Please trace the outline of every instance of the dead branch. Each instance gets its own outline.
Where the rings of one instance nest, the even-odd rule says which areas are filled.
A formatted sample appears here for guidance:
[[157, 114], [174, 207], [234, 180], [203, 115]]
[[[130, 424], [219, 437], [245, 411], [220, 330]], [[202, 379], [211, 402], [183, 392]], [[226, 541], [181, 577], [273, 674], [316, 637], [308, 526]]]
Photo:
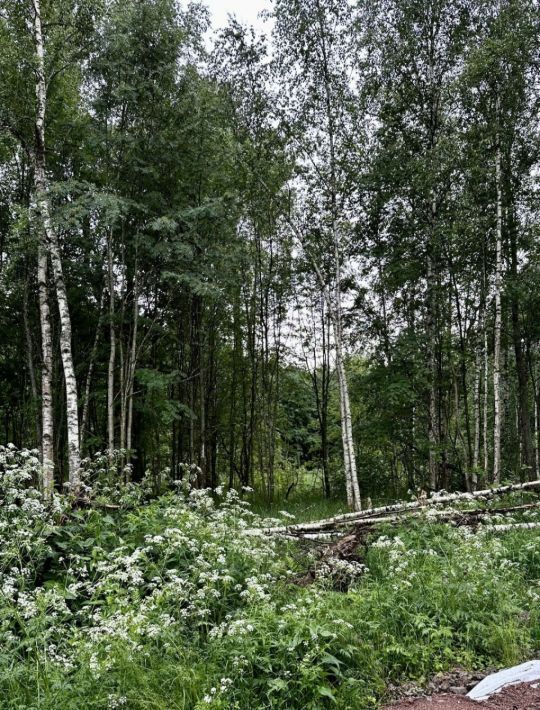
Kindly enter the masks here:
[[360, 512], [349, 513], [309, 523], [305, 523], [261, 529], [267, 534], [291, 534], [315, 532], [350, 525], [363, 520], [376, 518], [392, 513], [405, 513], [429, 507], [455, 502], [465, 502], [477, 500], [487, 500], [513, 492], [535, 490], [540, 489], [540, 480], [518, 484], [512, 484], [470, 493], [457, 493], [432, 496], [432, 497], [410, 502], [402, 502], [392, 505], [374, 508], [370, 508]]

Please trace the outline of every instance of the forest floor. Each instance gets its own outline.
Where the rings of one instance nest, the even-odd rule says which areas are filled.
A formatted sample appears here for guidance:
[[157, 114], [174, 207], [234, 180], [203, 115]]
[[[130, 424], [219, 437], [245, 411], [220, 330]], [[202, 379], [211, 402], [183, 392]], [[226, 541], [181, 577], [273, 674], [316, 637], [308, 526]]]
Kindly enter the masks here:
[[462, 708], [481, 710], [540, 710], [540, 687], [538, 683], [530, 683], [509, 687], [494, 695], [488, 700], [480, 702], [458, 695], [445, 693], [421, 698], [411, 699], [387, 706], [387, 710], [458, 710]]
[[[518, 529], [499, 535], [417, 519], [399, 527], [383, 526], [374, 532], [356, 560], [339, 560], [319, 566], [314, 583], [302, 587], [294, 581], [313, 564], [312, 545], [252, 532], [258, 528], [290, 521], [284, 511], [303, 505], [284, 503], [277, 520], [258, 514], [234, 491], [176, 490], [154, 498], [150, 488], [133, 485], [119, 491], [108, 485], [93, 489], [94, 507], [75, 510], [70, 499], [58, 497], [52, 507], [44, 504], [37, 490], [28, 487], [28, 456], [20, 460], [13, 453], [8, 474], [0, 475], [0, 660], [0, 708], [8, 710], [106, 710], [117, 708], [132, 710], [316, 710], [374, 710], [399, 698], [395, 688], [427, 687], [430, 679], [459, 666], [467, 670], [508, 667], [537, 656], [540, 645], [540, 530]], [[456, 695], [446, 707], [463, 707], [463, 696]]]
[[487, 701], [481, 702], [470, 699], [464, 696], [477, 685], [490, 671], [482, 672], [468, 671], [462, 668], [458, 668], [446, 673], [438, 673], [423, 689], [414, 683], [409, 683], [390, 689], [391, 694], [395, 694], [396, 700], [386, 706], [386, 710], [450, 710], [462, 708], [475, 708], [479, 710], [540, 710], [540, 682], [526, 683], [507, 687], [501, 692], [493, 695]]

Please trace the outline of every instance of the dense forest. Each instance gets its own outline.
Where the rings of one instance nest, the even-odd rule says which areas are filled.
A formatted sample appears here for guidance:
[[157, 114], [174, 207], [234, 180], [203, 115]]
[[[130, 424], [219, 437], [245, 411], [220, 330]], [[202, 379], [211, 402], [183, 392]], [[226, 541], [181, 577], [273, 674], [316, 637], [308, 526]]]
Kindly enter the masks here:
[[[271, 0], [256, 30], [234, 18], [214, 32], [203, 0], [0, 0], [0, 709], [13, 710], [325, 710], [482, 707], [527, 710], [538, 706], [539, 685], [516, 687], [484, 705], [461, 697], [490, 671], [540, 657], [540, 7], [537, 0]], [[387, 705], [401, 697], [443, 691], [453, 694], [432, 701]]]
[[539, 476], [540, 338], [538, 223], [538, 8], [532, 0], [381, 1], [356, 4], [343, 0], [275, 0], [266, 38], [232, 20], [208, 50], [208, 12], [196, 2], [184, 7], [171, 0], [3, 1], [0, 19], [0, 190], [1, 439], [21, 447], [40, 447], [46, 466], [45, 487], [77, 482], [81, 459], [102, 450], [114, 451], [126, 477], [168, 467], [180, 477], [183, 464], [197, 464], [200, 485], [252, 486], [270, 498], [306, 480], [329, 495], [347, 490], [349, 505], [360, 507], [361, 496], [382, 497], [411, 489], [474, 488], [478, 483]]

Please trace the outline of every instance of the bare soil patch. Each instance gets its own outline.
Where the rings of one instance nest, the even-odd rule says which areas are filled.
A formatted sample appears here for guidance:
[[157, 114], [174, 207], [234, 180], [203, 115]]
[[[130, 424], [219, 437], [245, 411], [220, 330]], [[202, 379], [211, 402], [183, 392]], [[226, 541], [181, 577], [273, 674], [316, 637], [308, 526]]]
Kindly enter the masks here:
[[443, 693], [426, 697], [409, 698], [387, 706], [387, 710], [458, 710], [462, 708], [476, 708], [476, 710], [540, 710], [540, 682], [510, 686], [495, 694], [488, 700], [481, 702], [471, 700], [459, 694]]

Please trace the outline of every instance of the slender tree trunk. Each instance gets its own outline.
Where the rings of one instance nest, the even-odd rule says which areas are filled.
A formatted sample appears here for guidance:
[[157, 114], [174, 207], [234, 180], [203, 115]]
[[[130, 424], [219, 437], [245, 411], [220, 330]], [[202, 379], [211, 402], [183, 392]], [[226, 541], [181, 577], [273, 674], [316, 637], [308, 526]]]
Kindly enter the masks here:
[[199, 392], [199, 466], [202, 472], [203, 481], [202, 485], [206, 486], [208, 477], [207, 466], [207, 459], [206, 442], [207, 438], [206, 415], [205, 378], [205, 365], [204, 361], [203, 348], [199, 346], [198, 351], [198, 364], [199, 374], [198, 378]]
[[519, 296], [516, 290], [518, 286], [518, 248], [513, 204], [509, 210], [508, 228], [510, 245], [510, 265], [512, 281], [511, 298], [511, 320], [518, 389], [518, 438], [520, 446], [520, 464], [526, 468], [528, 477], [534, 474], [534, 458], [529, 409], [529, 373], [526, 355], [522, 341], [522, 329], [520, 321], [520, 307]]
[[65, 382], [69, 481], [72, 488], [77, 488], [80, 480], [80, 448], [77, 387], [72, 351], [72, 333], [66, 286], [64, 280], [60, 250], [56, 233], [52, 224], [47, 194], [48, 184], [46, 173], [45, 134], [46, 90], [44, 58], [44, 46], [42, 32], [40, 0], [32, 0], [34, 9], [34, 37], [36, 56], [36, 92], [37, 106], [35, 126], [35, 178], [37, 210], [41, 219], [46, 249], [51, 257], [52, 271], [60, 319], [60, 346]]
[[239, 303], [240, 296], [235, 290], [233, 305], [233, 334], [232, 367], [229, 397], [229, 449], [228, 453], [229, 465], [229, 487], [231, 488], [234, 483], [234, 475], [238, 470], [236, 464], [236, 434], [238, 377], [237, 376], [238, 364], [241, 360], [241, 315]]
[[42, 358], [41, 369], [41, 449], [43, 473], [43, 491], [46, 498], [51, 498], [54, 488], [54, 426], [52, 389], [53, 357], [52, 338], [49, 303], [48, 298], [48, 258], [44, 247], [41, 243], [38, 249], [38, 284]]
[[496, 202], [497, 206], [496, 229], [496, 256], [494, 297], [495, 303], [494, 346], [493, 369], [494, 406], [493, 476], [493, 483], [499, 483], [501, 474], [501, 335], [502, 313], [501, 295], [502, 287], [502, 184], [501, 151], [499, 135], [497, 135], [496, 144]]
[[119, 360], [119, 401], [120, 405], [119, 426], [119, 436], [120, 464], [123, 469], [125, 461], [126, 441], [127, 403], [127, 381], [129, 377], [128, 369], [129, 365], [129, 352], [126, 354], [124, 349], [125, 345], [124, 341], [125, 337], [126, 307], [128, 293], [126, 256], [125, 251], [125, 241], [122, 237], [121, 251], [122, 267], [122, 279], [120, 315], [120, 322], [118, 342]]
[[[471, 468], [473, 467], [473, 449], [470, 420], [467, 368], [467, 351], [465, 334], [466, 324], [462, 315], [459, 291], [456, 284], [454, 274], [452, 273], [452, 281], [454, 285], [454, 292], [456, 307], [456, 314], [458, 325], [460, 349], [460, 372], [464, 412], [465, 416], [466, 447], [467, 457], [467, 487], [473, 488]], [[459, 406], [459, 397], [457, 403]], [[456, 423], [459, 424], [459, 418]]]
[[336, 343], [336, 366], [340, 395], [341, 425], [342, 439], [348, 504], [350, 508], [356, 511], [360, 511], [362, 506], [357, 473], [352, 426], [352, 419], [348, 383], [346, 374], [342, 349], [342, 335], [339, 315], [334, 324], [334, 332]]
[[428, 293], [428, 315], [427, 320], [430, 378], [429, 401], [428, 437], [429, 445], [429, 486], [432, 491], [437, 490], [439, 482], [438, 447], [439, 438], [438, 415], [437, 380], [438, 373], [435, 338], [435, 316], [434, 295], [435, 289], [434, 285], [433, 262], [432, 256], [428, 255], [427, 281]]
[[537, 403], [535, 397], [534, 414], [534, 437], [535, 459], [535, 475], [536, 479], [540, 479], [539, 453], [538, 438], [539, 434], [538, 427], [538, 408]]
[[[342, 259], [340, 237], [338, 226], [338, 190], [335, 139], [336, 133], [333, 100], [333, 91], [328, 52], [326, 27], [324, 21], [325, 13], [318, 0], [316, 2], [325, 97], [326, 126], [329, 149], [331, 235], [334, 249], [333, 298], [327, 299], [334, 332], [336, 352], [336, 366], [340, 395], [341, 426], [348, 505], [354, 510], [361, 510], [361, 501], [355, 456], [349, 393], [343, 353], [342, 305], [341, 300], [341, 277]], [[325, 292], [325, 282], [317, 267], [317, 273], [324, 294]]]
[[127, 387], [127, 407], [126, 438], [127, 458], [128, 464], [131, 458], [132, 444], [133, 405], [135, 374], [136, 370], [137, 356], [138, 322], [139, 318], [139, 293], [138, 270], [138, 260], [135, 259], [134, 271], [133, 294], [133, 321], [131, 345], [129, 360], [129, 371]]
[[23, 301], [23, 321], [25, 334], [27, 362], [29, 374], [32, 396], [32, 411], [35, 423], [35, 432], [36, 442], [41, 442], [41, 425], [38, 407], [39, 397], [34, 362], [33, 344], [32, 339], [28, 316], [28, 278], [25, 282]]
[[[121, 464], [123, 465], [125, 458], [126, 442], [125, 438], [126, 432], [127, 410], [126, 383], [127, 376], [126, 367], [126, 363], [124, 353], [123, 328], [121, 328], [119, 340], [119, 381], [120, 403], [119, 441], [120, 455]], [[122, 314], [121, 323], [124, 324], [124, 308], [122, 305]]]
[[487, 321], [484, 313], [484, 339], [483, 348], [484, 372], [483, 411], [483, 463], [484, 475], [488, 477], [489, 466], [488, 423], [489, 401], [489, 357], [488, 346]]
[[107, 249], [108, 271], [109, 311], [109, 331], [110, 343], [108, 367], [107, 388], [107, 427], [108, 441], [109, 465], [113, 466], [113, 453], [115, 448], [114, 425], [114, 379], [116, 359], [116, 340], [115, 317], [115, 286], [114, 282], [112, 229], [109, 234]]
[[536, 362], [535, 354], [529, 343], [527, 350], [527, 356], [532, 384], [533, 406], [533, 438], [534, 460], [534, 475], [537, 480], [540, 480], [540, 472], [539, 419], [539, 407], [540, 403]]
[[[331, 492], [329, 461], [328, 430], [328, 412], [330, 388], [330, 359], [329, 345], [330, 335], [328, 331], [328, 319], [323, 298], [321, 302], [321, 320], [322, 346], [321, 381], [320, 396], [317, 394], [321, 441], [321, 454], [323, 473], [325, 497], [330, 498]], [[317, 383], [317, 374], [315, 371], [315, 389], [318, 390]]]
[[101, 332], [103, 321], [104, 306], [106, 289], [104, 288], [102, 291], [100, 300], [98, 321], [97, 325], [90, 357], [85, 386], [85, 390], [83, 402], [81, 422], [80, 432], [81, 440], [81, 453], [84, 449], [84, 445], [88, 424], [90, 396], [90, 391], [97, 353], [101, 336]]
[[539, 429], [539, 421], [540, 399], [538, 393], [535, 388], [534, 399], [534, 437], [535, 459], [535, 471], [536, 479], [540, 481], [540, 451], [539, 438], [540, 434]]
[[480, 434], [481, 426], [480, 405], [482, 370], [482, 333], [484, 326], [484, 305], [480, 302], [479, 311], [480, 311], [478, 329], [476, 338], [475, 357], [475, 368], [473, 397], [474, 415], [474, 443], [473, 464], [471, 476], [471, 487], [473, 491], [476, 489], [477, 481], [477, 472], [479, 467], [480, 455]]

